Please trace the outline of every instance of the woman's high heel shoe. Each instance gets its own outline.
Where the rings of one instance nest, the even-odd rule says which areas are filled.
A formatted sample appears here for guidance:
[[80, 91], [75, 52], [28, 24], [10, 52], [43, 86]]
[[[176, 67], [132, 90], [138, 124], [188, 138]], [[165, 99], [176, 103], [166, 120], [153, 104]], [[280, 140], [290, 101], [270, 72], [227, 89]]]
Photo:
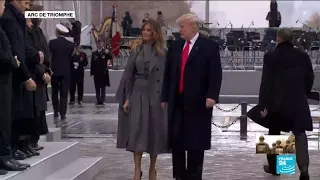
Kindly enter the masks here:
[[[156, 180], [157, 178], [156, 179], [157, 175], [157, 171], [156, 170], [154, 171], [155, 175], [155, 179], [154, 180]], [[149, 173], [149, 180], [153, 180], [153, 179], [150, 178], [150, 171]]]
[[[142, 171], [140, 171], [140, 180], [141, 180], [141, 179], [143, 175]], [[135, 176], [134, 179], [135, 180]]]

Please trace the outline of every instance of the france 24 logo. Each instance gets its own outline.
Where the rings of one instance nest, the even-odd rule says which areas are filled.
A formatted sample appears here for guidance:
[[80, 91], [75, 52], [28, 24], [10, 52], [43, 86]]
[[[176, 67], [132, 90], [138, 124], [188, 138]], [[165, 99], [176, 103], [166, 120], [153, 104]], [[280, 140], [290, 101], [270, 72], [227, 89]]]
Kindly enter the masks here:
[[294, 154], [284, 154], [282, 155], [277, 155], [277, 164], [276, 168], [277, 174], [295, 174], [295, 170], [296, 158]]

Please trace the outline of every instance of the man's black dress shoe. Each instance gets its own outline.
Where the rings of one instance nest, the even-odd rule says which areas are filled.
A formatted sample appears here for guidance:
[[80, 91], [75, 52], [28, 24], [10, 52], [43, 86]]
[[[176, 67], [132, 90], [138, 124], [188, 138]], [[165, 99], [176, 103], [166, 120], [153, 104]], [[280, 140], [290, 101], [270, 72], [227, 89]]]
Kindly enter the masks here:
[[32, 144], [31, 146], [34, 150], [39, 151], [45, 148], [43, 147], [38, 145], [38, 143], [34, 143], [36, 144]]
[[8, 171], [1, 169], [0, 170], [0, 175], [4, 175], [8, 173]]
[[21, 163], [18, 161], [14, 159], [11, 159], [10, 161], [15, 164], [19, 165], [20, 166], [30, 167], [30, 165], [29, 164]]
[[17, 150], [13, 152], [12, 155], [13, 159], [18, 160], [23, 160], [27, 159], [27, 155], [19, 150]]
[[66, 115], [61, 115], [61, 120], [66, 120]]
[[309, 173], [301, 173], [299, 179], [300, 180], [310, 180], [310, 178]]
[[272, 172], [269, 166], [268, 165], [264, 165], [263, 168], [265, 172], [271, 174], [275, 176], [280, 176], [280, 174], [275, 173], [277, 172]]
[[40, 154], [40, 153], [36, 151], [36, 150], [31, 147], [29, 147], [28, 150], [33, 156], [39, 156]]
[[5, 161], [1, 161], [1, 165], [0, 167], [5, 170], [10, 171], [22, 171], [28, 168], [25, 166], [20, 166], [16, 164], [9, 160], [3, 160]]
[[33, 154], [28, 150], [30, 149], [25, 148], [24, 149], [20, 149], [20, 151], [24, 153], [28, 159], [29, 158], [33, 156]]
[[74, 105], [75, 103], [75, 101], [71, 101], [70, 100], [69, 105]]

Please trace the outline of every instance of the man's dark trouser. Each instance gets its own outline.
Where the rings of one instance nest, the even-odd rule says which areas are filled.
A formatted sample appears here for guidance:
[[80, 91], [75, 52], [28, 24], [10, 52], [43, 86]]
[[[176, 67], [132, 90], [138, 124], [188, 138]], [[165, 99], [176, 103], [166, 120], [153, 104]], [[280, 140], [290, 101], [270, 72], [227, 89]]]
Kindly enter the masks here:
[[37, 144], [40, 138], [40, 135], [31, 135], [30, 138], [30, 143], [35, 144]]
[[[172, 152], [173, 170], [173, 174], [174, 178], [184, 180], [202, 180], [202, 175], [204, 155], [204, 150], [197, 150], [195, 151], [185, 150], [184, 146], [183, 114], [184, 116], [183, 109], [183, 97], [182, 99], [183, 94], [181, 94], [176, 102], [178, 103], [176, 107], [175, 113], [172, 126]], [[186, 153], [187, 151], [187, 159], [186, 157]]]
[[[307, 137], [305, 132], [302, 132], [298, 133], [294, 133], [295, 138], [296, 158], [296, 159], [300, 172], [306, 172], [308, 171], [309, 163], [308, 143]], [[271, 172], [275, 174], [276, 172], [276, 157], [277, 155], [272, 154], [268, 154], [267, 157], [268, 162], [269, 166]], [[269, 131], [269, 135], [280, 135], [280, 131], [270, 130]]]
[[[60, 113], [61, 116], [65, 116], [67, 111], [68, 92], [70, 85], [70, 78], [66, 76], [55, 76], [53, 75], [51, 80], [52, 90], [52, 102], [55, 115], [56, 114]], [[60, 94], [60, 102], [59, 99], [59, 92]]]
[[104, 85], [103, 81], [103, 77], [98, 76], [94, 76], [94, 82], [96, 93], [96, 97], [97, 103], [104, 103], [105, 101], [106, 89], [106, 85]]
[[83, 99], [84, 83], [83, 79], [81, 80], [71, 80], [70, 93], [70, 102], [74, 102], [75, 100], [75, 92], [77, 89], [78, 98], [78, 102], [81, 102]]
[[42, 135], [48, 134], [48, 126], [46, 120], [46, 111], [40, 111], [35, 118], [36, 118], [36, 126], [35, 131], [31, 134], [30, 139], [30, 143], [35, 144], [37, 144], [39, 140], [41, 134]]
[[12, 79], [11, 75], [0, 75], [0, 158], [4, 158], [10, 156], [11, 156], [11, 151], [10, 147], [11, 143], [11, 107], [12, 87]]

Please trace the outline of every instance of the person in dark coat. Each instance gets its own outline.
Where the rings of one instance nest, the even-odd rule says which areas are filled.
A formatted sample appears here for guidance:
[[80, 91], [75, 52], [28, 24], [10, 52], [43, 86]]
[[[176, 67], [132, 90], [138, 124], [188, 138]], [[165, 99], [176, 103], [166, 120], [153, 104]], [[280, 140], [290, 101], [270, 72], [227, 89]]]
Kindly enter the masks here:
[[123, 36], [130, 36], [130, 32], [132, 27], [133, 22], [129, 11], [127, 11], [126, 10], [125, 15], [122, 21], [122, 25], [121, 23], [123, 30]]
[[[293, 33], [291, 29], [284, 28], [278, 31], [278, 44], [274, 51], [266, 53], [264, 56], [264, 60], [262, 76], [259, 97], [259, 101], [258, 105], [248, 112], [248, 116], [254, 121], [269, 129], [269, 135], [280, 135], [280, 131], [291, 131], [295, 135], [296, 157], [297, 163], [301, 173], [300, 180], [309, 180], [308, 168], [309, 164], [308, 143], [305, 131], [313, 131], [313, 126], [312, 119], [307, 99], [307, 95], [310, 93], [313, 86], [314, 76], [312, 64], [310, 58], [307, 53], [302, 52], [298, 49], [296, 49], [292, 43], [293, 37]], [[267, 157], [269, 165], [265, 165], [264, 168], [265, 172], [276, 175], [276, 155], [272, 154], [268, 154]]]
[[[0, 175], [4, 175], [7, 174], [7, 170], [19, 171], [25, 169], [25, 166], [21, 166], [12, 158], [10, 146], [11, 146], [11, 109], [12, 87], [12, 74], [18, 70], [20, 63], [13, 55], [10, 47], [10, 43], [6, 35], [1, 26], [0, 27], [0, 93], [0, 152]], [[1, 17], [5, 8], [4, 1], [0, 1], [0, 17]], [[0, 24], [3, 23], [1, 18], [0, 19]]]
[[[51, 78], [52, 92], [52, 102], [54, 110], [54, 118], [58, 118], [60, 112], [61, 120], [66, 120], [67, 105], [68, 101], [68, 93], [70, 85], [71, 77], [71, 60], [72, 54], [74, 50], [74, 44], [65, 38], [65, 34], [69, 32], [67, 28], [60, 24], [56, 24], [56, 34], [57, 38], [49, 41], [49, 48], [52, 56], [51, 61], [51, 70], [54, 72]], [[60, 94], [60, 99], [58, 98]]]
[[276, 0], [271, 0], [270, 5], [270, 10], [267, 15], [266, 20], [270, 21], [269, 22], [269, 27], [280, 27], [281, 23], [281, 14], [278, 10], [278, 5]]
[[76, 20], [73, 18], [69, 20], [72, 26], [70, 34], [71, 34], [71, 35], [74, 39], [74, 44], [76, 45], [80, 45], [81, 39], [81, 26], [82, 26], [81, 22]]
[[[26, 65], [26, 59], [27, 55], [26, 53], [30, 47], [30, 46], [26, 40], [26, 21], [24, 17], [24, 13], [25, 9], [29, 8], [30, 2], [26, 1], [14, 0], [7, 0], [5, 6], [6, 8], [2, 17], [2, 27], [6, 34], [9, 40], [12, 49], [12, 53], [21, 63], [17, 71], [13, 72], [12, 83], [12, 124], [11, 139], [12, 154], [14, 159], [21, 160], [27, 158], [27, 155], [19, 150], [19, 149], [23, 143], [24, 145], [26, 141], [30, 132], [25, 128], [25, 124], [27, 124], [30, 119], [34, 118], [34, 107], [29, 105], [33, 103], [33, 94], [31, 91], [36, 91], [36, 85], [30, 74]], [[41, 59], [41, 54], [39, 51], [36, 57]]]
[[[30, 146], [30, 136], [36, 132], [37, 132], [37, 125], [36, 120], [40, 114], [40, 107], [41, 109], [43, 104], [39, 104], [39, 99], [45, 96], [45, 89], [40, 86], [37, 86], [36, 91], [32, 92], [32, 100], [28, 101], [28, 105], [33, 107], [32, 108], [34, 112], [32, 119], [31, 117], [25, 118], [22, 124], [23, 128], [20, 132], [20, 135], [26, 136], [26, 139], [20, 139], [18, 149], [24, 153], [25, 153], [27, 157], [37, 156], [41, 154], [34, 149], [34, 148]], [[31, 41], [32, 36], [31, 32], [32, 24], [30, 19], [26, 19], [27, 23], [27, 33], [25, 37], [25, 42], [29, 45], [26, 49], [26, 63], [30, 76], [35, 80], [36, 84], [40, 84], [37, 82], [39, 78], [37, 76], [43, 75], [45, 79], [47, 75], [44, 75], [45, 69], [45, 65], [42, 66], [44, 60], [44, 56], [42, 52], [37, 50], [34, 46], [32, 39]]]
[[[44, 61], [36, 64], [32, 63], [33, 56], [31, 55], [31, 59], [27, 58], [27, 60], [31, 62], [29, 72], [33, 72], [32, 73], [37, 85], [37, 89], [34, 93], [34, 98], [35, 116], [33, 124], [33, 129], [32, 133], [30, 137], [29, 145], [34, 149], [38, 151], [44, 148], [40, 146], [39, 147], [38, 143], [40, 135], [44, 135], [48, 133], [48, 128], [46, 120], [47, 102], [47, 96], [46, 85], [51, 81], [50, 71], [47, 65], [51, 64], [50, 63], [50, 54], [48, 46], [46, 42], [47, 42], [40, 27], [41, 19], [27, 19], [27, 25], [29, 26], [27, 35], [28, 34], [27, 38], [32, 46], [34, 48], [30, 51], [26, 53], [31, 54], [36, 53], [41, 50], [44, 56]], [[36, 10], [33, 7], [32, 10]]]
[[71, 75], [70, 97], [70, 103], [68, 104], [73, 105], [75, 102], [75, 92], [77, 89], [78, 95], [78, 104], [81, 105], [82, 105], [83, 96], [84, 90], [84, 66], [85, 68], [88, 64], [88, 61], [87, 56], [82, 50], [80, 46], [77, 46], [72, 56]]
[[[199, 35], [199, 28], [200, 20], [194, 13], [182, 15], [177, 21], [180, 26], [180, 32], [182, 39], [173, 42], [168, 52], [164, 77], [163, 81], [162, 98], [162, 108], [168, 108], [168, 119], [170, 147], [172, 151], [173, 165], [173, 177], [178, 180], [183, 179], [202, 180], [202, 176], [204, 155], [204, 151], [211, 149], [211, 122], [213, 107], [218, 102], [222, 80], [222, 70], [218, 44], [207, 38]], [[186, 159], [186, 150], [187, 152], [187, 162]]]
[[109, 72], [108, 67], [113, 65], [112, 64], [112, 58], [111, 54], [104, 49], [103, 42], [99, 41], [97, 44], [97, 50], [93, 52], [92, 53], [91, 59], [90, 74], [92, 78], [93, 76], [96, 93], [96, 101], [97, 99], [96, 105], [104, 105], [105, 99], [106, 90], [106, 86], [110, 86]]

